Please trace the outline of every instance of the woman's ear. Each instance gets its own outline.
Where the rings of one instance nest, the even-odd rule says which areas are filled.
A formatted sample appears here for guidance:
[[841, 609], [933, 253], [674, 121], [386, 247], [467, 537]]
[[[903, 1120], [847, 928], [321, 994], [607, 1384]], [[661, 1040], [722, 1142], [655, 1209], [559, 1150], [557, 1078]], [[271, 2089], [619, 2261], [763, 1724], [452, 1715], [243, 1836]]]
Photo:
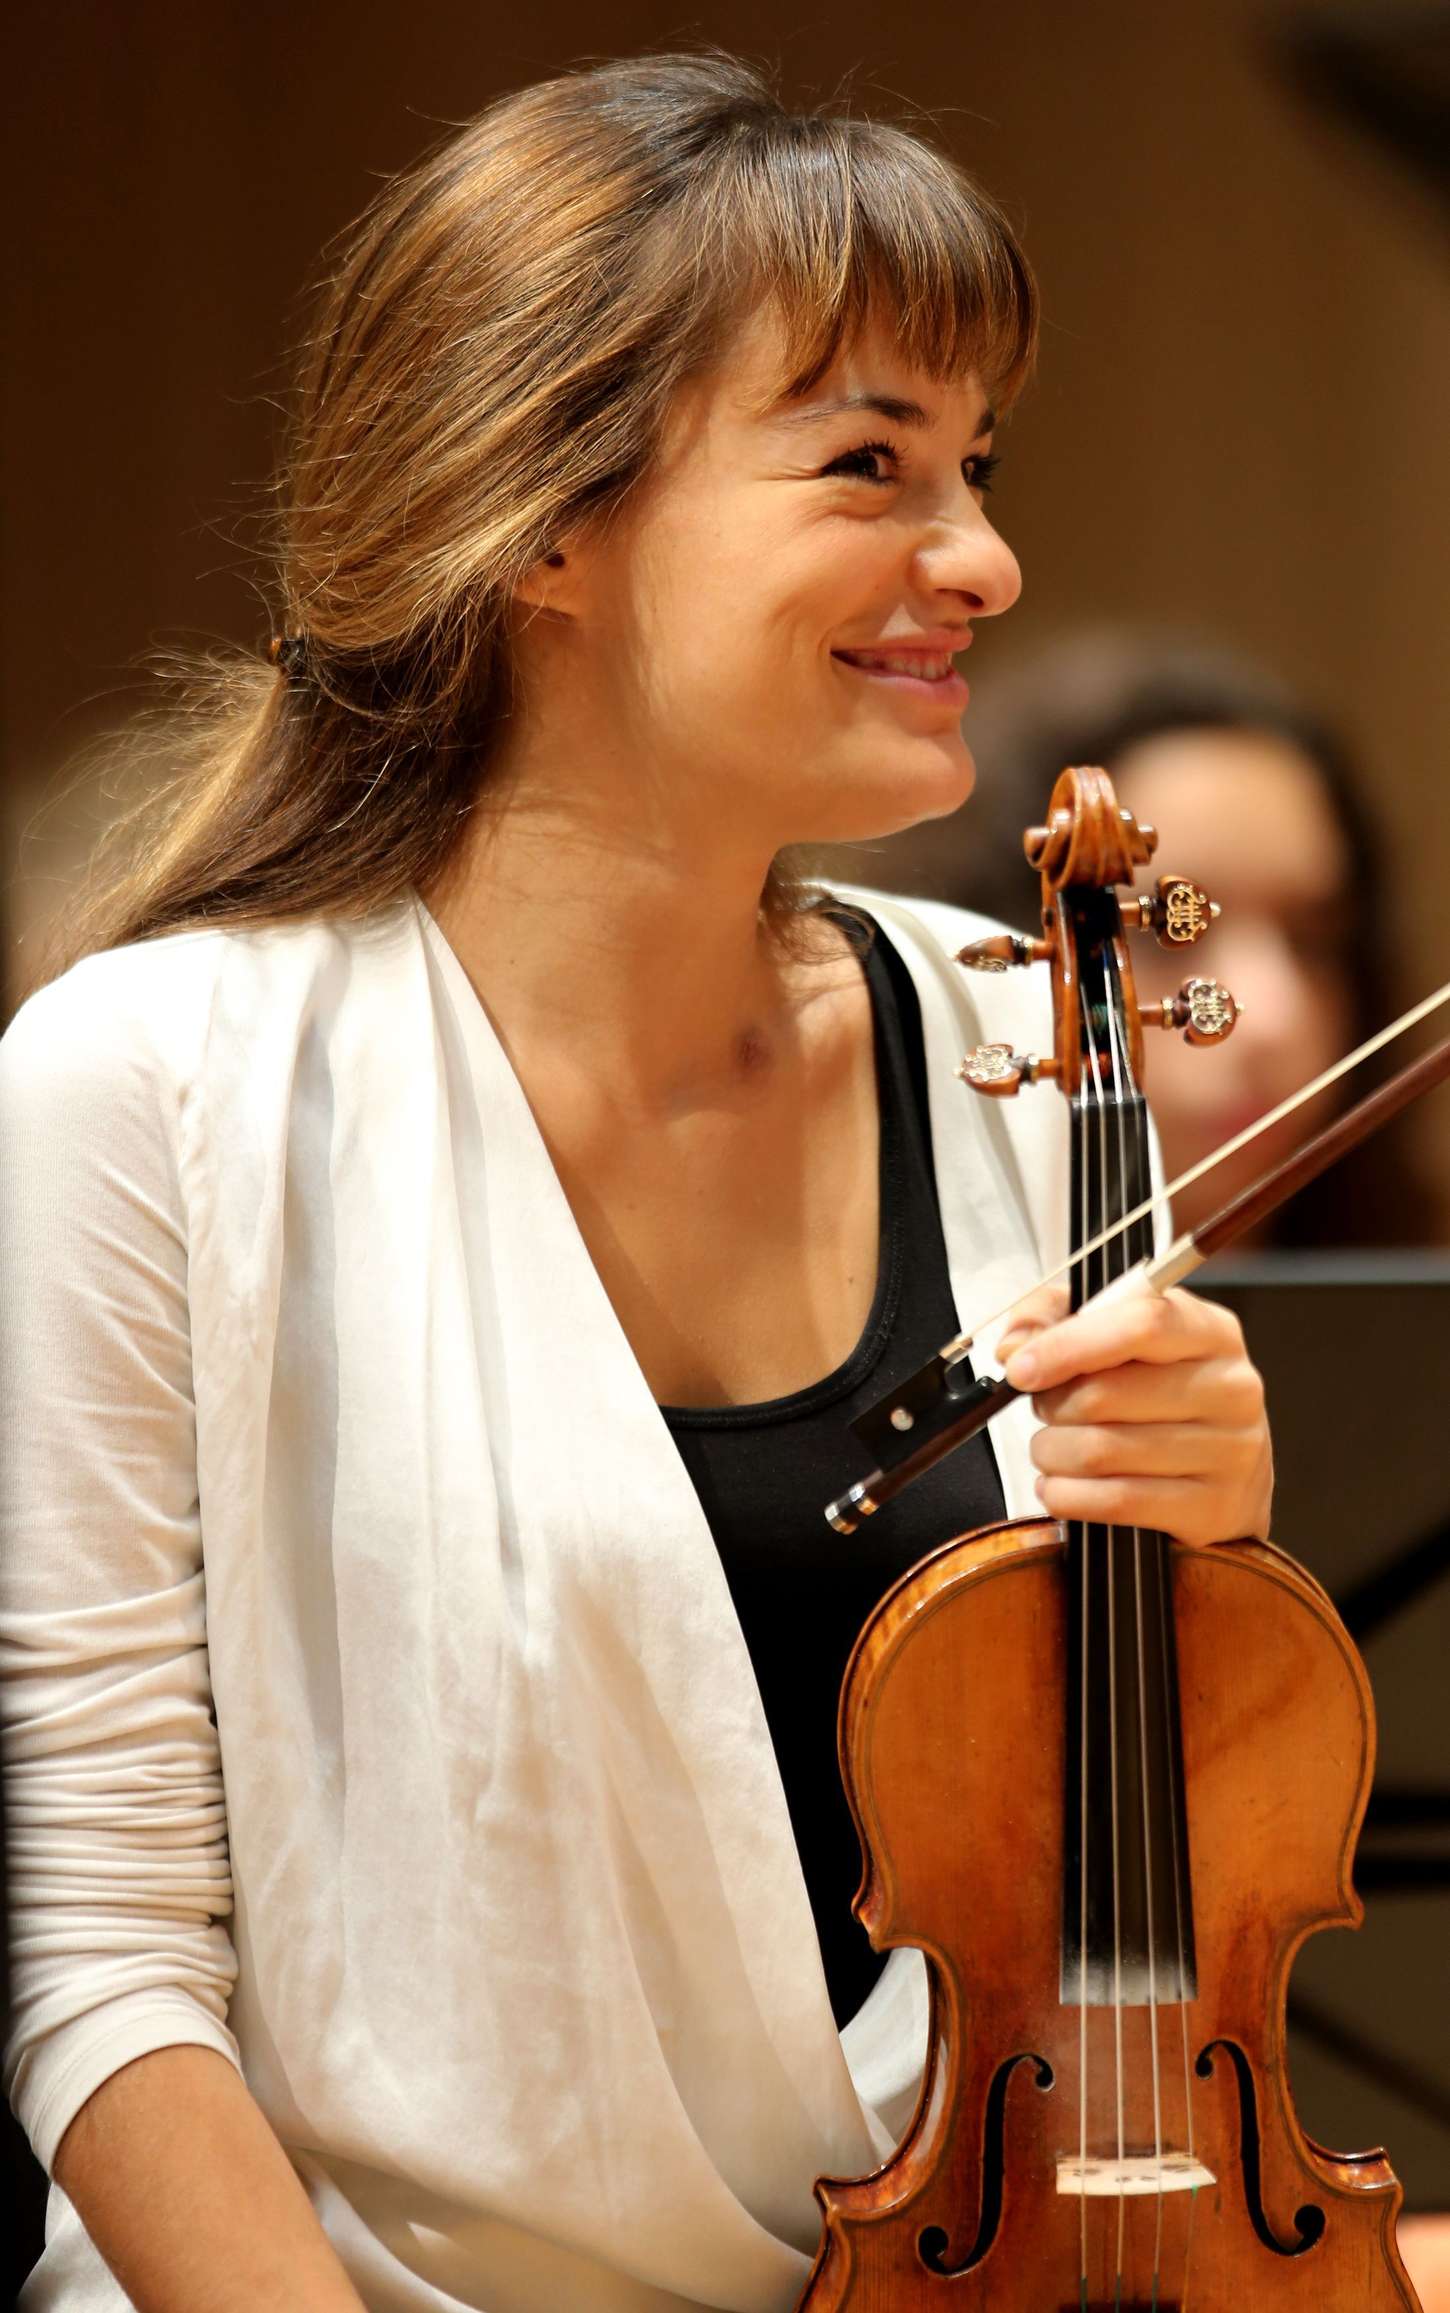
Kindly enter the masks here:
[[578, 549], [561, 545], [548, 549], [530, 568], [514, 589], [516, 601], [537, 611], [549, 611], [568, 617], [576, 614], [582, 579], [582, 556]]

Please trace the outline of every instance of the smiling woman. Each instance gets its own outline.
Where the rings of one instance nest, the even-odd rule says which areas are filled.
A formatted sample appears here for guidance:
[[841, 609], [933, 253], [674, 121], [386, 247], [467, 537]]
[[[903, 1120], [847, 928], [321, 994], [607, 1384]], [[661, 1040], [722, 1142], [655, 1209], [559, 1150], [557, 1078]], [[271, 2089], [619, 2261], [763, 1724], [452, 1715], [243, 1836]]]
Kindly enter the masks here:
[[[460, 841], [508, 726], [515, 648], [506, 612], [564, 536], [607, 529], [656, 471], [662, 437], [687, 382], [711, 376], [752, 315], [773, 321], [768, 398], [800, 404], [876, 314], [906, 367], [946, 381], [974, 375], [1005, 410], [1030, 371], [1037, 333], [1036, 293], [1023, 255], [996, 205], [949, 160], [898, 127], [862, 118], [788, 111], [749, 67], [720, 55], [649, 57], [570, 75], [506, 98], [384, 191], [353, 233], [318, 297], [294, 398], [288, 456], [276, 490], [277, 583], [290, 679], [250, 653], [181, 665], [177, 708], [106, 744], [136, 775], [141, 801], [115, 824], [36, 979], [49, 978], [90, 951], [199, 923], [262, 923], [328, 910], [352, 917], [438, 877]], [[864, 469], [893, 455], [857, 406], [807, 429], [857, 508], [885, 479]], [[801, 896], [784, 862], [769, 875], [766, 908], [782, 920]]]
[[[868, 312], [804, 384], [794, 379], [788, 322], [773, 300], [740, 323], [725, 354], [677, 386], [648, 471], [608, 523], [582, 518], [554, 529], [554, 549], [516, 582], [509, 649], [518, 712], [496, 742], [492, 797], [430, 898], [449, 911], [457, 889], [491, 893], [523, 843], [536, 847], [546, 814], [560, 832], [584, 811], [617, 827], [641, 821], [647, 777], [651, 842], [669, 851], [710, 838], [718, 871], [734, 860], [740, 906], [752, 912], [792, 844], [869, 835], [955, 810], [969, 791], [972, 768], [960, 722], [967, 691], [952, 662], [972, 642], [972, 619], [1005, 611], [1019, 592], [1017, 563], [984, 514], [982, 464], [994, 417], [975, 368], [937, 381], [915, 364], [885, 321]], [[897, 444], [868, 440], [884, 410], [913, 413]], [[446, 926], [462, 945], [488, 936], [453, 910]], [[475, 871], [484, 846], [493, 864], [484, 884]]]
[[1230, 1318], [1192, 1303], [1145, 1323], [1133, 1309], [1045, 1351], [1052, 1382], [843, 1554], [821, 1507], [850, 1473], [852, 1420], [979, 1309], [1019, 1301], [1057, 1245], [1066, 1131], [1050, 1113], [946, 1115], [943, 1090], [965, 1045], [1047, 1030], [1035, 992], [995, 986], [985, 1015], [950, 958], [983, 919], [806, 884], [792, 851], [941, 816], [971, 790], [957, 657], [1020, 583], [986, 510], [994, 427], [1030, 368], [1037, 310], [1026, 262], [993, 203], [915, 134], [839, 113], [791, 113], [745, 65], [710, 54], [597, 66], [509, 96], [385, 191], [342, 250], [308, 335], [279, 500], [274, 648], [199, 662], [170, 708], [116, 745], [147, 792], [114, 832], [0, 1048], [2, 1300], [27, 1316], [0, 1373], [0, 1654], [18, 1931], [5, 2089], [59, 2191], [24, 2313], [235, 2313], [304, 2301], [312, 2313], [787, 2313], [819, 2237], [813, 2179], [872, 2167], [910, 2116], [926, 2056], [924, 1972], [915, 1954], [882, 1964], [849, 1910], [860, 1859], [835, 1766], [835, 1698], [857, 1631], [895, 1578], [960, 1527], [1123, 1496], [1144, 1521], [1209, 1542], [1265, 1530], [1269, 1466], [1260, 1392]]

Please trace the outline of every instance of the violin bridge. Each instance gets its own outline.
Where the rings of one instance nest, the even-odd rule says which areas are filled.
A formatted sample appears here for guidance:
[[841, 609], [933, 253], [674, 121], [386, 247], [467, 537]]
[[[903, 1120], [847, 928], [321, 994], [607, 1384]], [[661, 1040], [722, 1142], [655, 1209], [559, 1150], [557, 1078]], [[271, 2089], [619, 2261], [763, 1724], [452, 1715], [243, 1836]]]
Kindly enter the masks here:
[[1215, 2184], [1215, 2177], [1200, 2161], [1188, 2153], [1164, 2151], [1161, 2155], [1150, 2151], [1098, 2158], [1063, 2157], [1057, 2161], [1057, 2193], [1088, 2198], [1113, 2198], [1190, 2190]]

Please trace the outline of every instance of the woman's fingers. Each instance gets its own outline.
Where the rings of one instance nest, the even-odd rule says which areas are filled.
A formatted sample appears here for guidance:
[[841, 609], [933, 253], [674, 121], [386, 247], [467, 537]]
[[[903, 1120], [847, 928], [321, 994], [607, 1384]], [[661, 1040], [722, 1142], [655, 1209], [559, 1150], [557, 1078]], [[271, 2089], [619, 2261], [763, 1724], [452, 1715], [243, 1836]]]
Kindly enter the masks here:
[[1166, 1533], [1189, 1545], [1206, 1545], [1255, 1536], [1260, 1529], [1247, 1519], [1224, 1526], [1224, 1496], [1214, 1484], [1191, 1478], [1091, 1479], [1042, 1476], [1037, 1481], [1038, 1496], [1049, 1516], [1077, 1522]]
[[1219, 1482], [1236, 1471], [1243, 1475], [1254, 1468], [1260, 1446], [1257, 1432], [1247, 1429], [1219, 1429], [1200, 1422], [1151, 1422], [1091, 1426], [1046, 1426], [1034, 1433], [1029, 1446], [1033, 1463], [1044, 1474], [1086, 1478], [1159, 1476], [1204, 1479]]
[[1186, 1408], [1207, 1421], [1248, 1426], [1262, 1418], [1264, 1394], [1261, 1377], [1244, 1357], [1210, 1356], [1187, 1367], [1182, 1363], [1154, 1365], [1138, 1362], [1079, 1377], [1033, 1395], [1033, 1406], [1040, 1420], [1061, 1424], [1167, 1422], [1184, 1418]]
[[1066, 1318], [1070, 1308], [1070, 1292], [1066, 1282], [1055, 1282], [1037, 1288], [1012, 1309], [996, 1347], [996, 1360], [1002, 1364], [1021, 1345]]
[[1163, 1294], [1144, 1289], [1092, 1304], [1035, 1334], [1025, 1347], [1009, 1349], [1003, 1360], [1007, 1380], [1017, 1389], [1048, 1390], [1075, 1376], [1135, 1362], [1165, 1364], [1227, 1352], [1231, 1345], [1242, 1356], [1242, 1334], [1229, 1311], [1176, 1288]]
[[1133, 1292], [1042, 1323], [1047, 1311], [1040, 1295], [1013, 1314], [1018, 1342], [998, 1345], [1008, 1381], [1030, 1390], [1040, 1423], [1031, 1444], [1039, 1497], [1051, 1515], [1074, 1520], [1159, 1530], [1198, 1544], [1267, 1533], [1273, 1474], [1262, 1381], [1247, 1357], [1239, 1324], [1230, 1313], [1189, 1293]]

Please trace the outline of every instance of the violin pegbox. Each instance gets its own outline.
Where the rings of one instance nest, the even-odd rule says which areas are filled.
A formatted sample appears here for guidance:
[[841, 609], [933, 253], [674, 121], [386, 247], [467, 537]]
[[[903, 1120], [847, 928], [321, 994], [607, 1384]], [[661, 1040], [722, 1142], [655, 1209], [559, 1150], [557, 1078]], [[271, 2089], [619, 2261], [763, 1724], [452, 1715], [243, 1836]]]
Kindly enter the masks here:
[[[955, 1073], [975, 1092], [994, 1099], [1014, 1096], [1024, 1084], [1050, 1079], [1073, 1097], [1087, 1075], [1096, 1086], [1111, 1079], [1120, 1092], [1135, 1081], [1142, 1065], [1142, 1027], [1175, 1028], [1196, 1047], [1219, 1043], [1231, 1032], [1242, 1008], [1222, 984], [1201, 976], [1186, 978], [1175, 995], [1154, 1003], [1138, 1003], [1125, 933], [1149, 930], [1168, 951], [1195, 947], [1221, 912], [1217, 903], [1187, 875], [1163, 874], [1150, 893], [1123, 891], [1158, 850], [1158, 832], [1119, 803], [1107, 774], [1094, 766], [1065, 769], [1054, 786], [1045, 820], [1024, 833], [1024, 853], [1041, 880], [1041, 936], [1004, 931], [968, 943], [957, 953], [956, 962], [975, 973], [996, 974], [1038, 961], [1050, 963], [1053, 989], [1054, 1053], [1041, 1059], [1001, 1042], [986, 1042], [966, 1054]], [[1116, 1038], [1107, 1021], [1109, 1009], [1117, 1019]]]

